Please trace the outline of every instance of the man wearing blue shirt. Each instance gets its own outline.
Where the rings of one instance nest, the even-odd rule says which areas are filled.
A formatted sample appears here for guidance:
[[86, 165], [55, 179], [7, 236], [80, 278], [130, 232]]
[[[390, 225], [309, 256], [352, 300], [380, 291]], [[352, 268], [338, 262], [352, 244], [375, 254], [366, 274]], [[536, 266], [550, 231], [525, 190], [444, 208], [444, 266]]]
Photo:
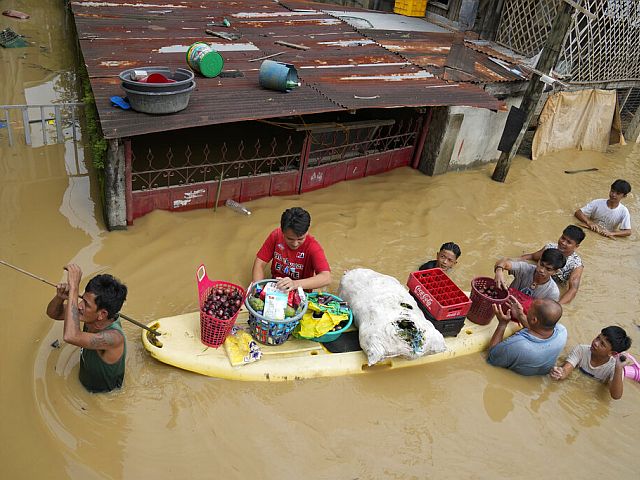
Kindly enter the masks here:
[[[489, 345], [489, 355], [487, 361], [492, 365], [510, 369], [522, 375], [546, 375], [555, 364], [558, 356], [565, 346], [567, 338], [567, 329], [558, 322], [562, 315], [562, 306], [554, 300], [548, 299], [535, 299], [525, 316], [522, 306], [513, 296], [509, 296], [504, 308], [500, 305], [493, 305], [498, 321], [498, 325]], [[507, 339], [503, 340], [505, 330], [510, 321], [512, 311], [524, 328]]]

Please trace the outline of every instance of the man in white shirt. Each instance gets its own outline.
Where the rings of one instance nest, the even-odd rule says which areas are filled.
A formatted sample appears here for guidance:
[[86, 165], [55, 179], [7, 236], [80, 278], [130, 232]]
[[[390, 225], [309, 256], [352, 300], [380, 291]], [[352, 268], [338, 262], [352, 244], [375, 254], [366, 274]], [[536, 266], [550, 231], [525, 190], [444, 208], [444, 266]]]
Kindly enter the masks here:
[[591, 230], [609, 238], [616, 237], [622, 237], [631, 235], [631, 223], [629, 211], [625, 206], [621, 204], [621, 200], [631, 191], [631, 185], [626, 181], [618, 178], [611, 186], [608, 199], [597, 199], [590, 202], [585, 206], [575, 211], [574, 216], [586, 225]]

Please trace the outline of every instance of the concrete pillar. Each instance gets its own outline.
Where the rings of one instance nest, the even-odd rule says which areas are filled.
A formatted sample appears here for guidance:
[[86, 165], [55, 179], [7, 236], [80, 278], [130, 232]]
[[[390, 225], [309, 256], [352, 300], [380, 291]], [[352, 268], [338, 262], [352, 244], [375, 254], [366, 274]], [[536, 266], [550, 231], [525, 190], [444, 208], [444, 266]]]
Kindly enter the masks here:
[[430, 176], [437, 175], [447, 172], [453, 151], [464, 116], [463, 114], [450, 114], [450, 109], [446, 107], [434, 107], [434, 110], [427, 138], [424, 147], [418, 169], [422, 172]]
[[109, 230], [118, 230], [127, 229], [125, 161], [125, 153], [124, 144], [121, 139], [109, 139], [108, 144], [105, 166], [104, 197], [105, 204], [104, 208], [106, 217], [105, 222]]

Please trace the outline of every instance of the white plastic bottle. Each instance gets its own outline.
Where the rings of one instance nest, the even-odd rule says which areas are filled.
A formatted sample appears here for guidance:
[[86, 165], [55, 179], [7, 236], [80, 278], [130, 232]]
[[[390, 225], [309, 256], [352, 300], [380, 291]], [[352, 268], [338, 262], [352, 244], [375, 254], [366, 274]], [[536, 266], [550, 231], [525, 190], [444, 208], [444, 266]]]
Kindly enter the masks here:
[[227, 199], [225, 203], [226, 206], [239, 213], [246, 215], [251, 215], [251, 211], [241, 204], [231, 199]]

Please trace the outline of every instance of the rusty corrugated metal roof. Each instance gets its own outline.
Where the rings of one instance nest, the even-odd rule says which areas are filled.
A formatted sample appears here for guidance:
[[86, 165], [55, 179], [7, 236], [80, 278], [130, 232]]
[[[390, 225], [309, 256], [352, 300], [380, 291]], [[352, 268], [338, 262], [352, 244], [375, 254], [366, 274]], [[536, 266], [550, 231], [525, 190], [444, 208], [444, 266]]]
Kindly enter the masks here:
[[[314, 8], [292, 11], [277, 3], [263, 3], [252, 1], [189, 1], [173, 2], [166, 0], [112, 0], [104, 2], [71, 1], [81, 47], [95, 97], [104, 134], [108, 139], [190, 127], [250, 120], [366, 108], [386, 108], [408, 106], [465, 105], [499, 110], [503, 104], [477, 87], [436, 77], [435, 73], [419, 67], [414, 61], [382, 47], [337, 18]], [[112, 95], [124, 95], [117, 74], [127, 68], [161, 65], [173, 68], [186, 66], [185, 49], [196, 41], [213, 42], [225, 61], [224, 71], [239, 70], [244, 76], [233, 78], [197, 78], [197, 86], [185, 111], [160, 117], [112, 108], [109, 99]], [[258, 81], [259, 62], [247, 61], [279, 52], [285, 52], [274, 59], [295, 65], [303, 85], [288, 94], [262, 89]], [[204, 32], [206, 28], [242, 35], [238, 41], [228, 41], [207, 36]], [[277, 40], [306, 45], [310, 50], [297, 50], [273, 44]], [[206, 26], [208, 22], [221, 21], [224, 16], [232, 23], [230, 28]]]
[[[397, 31], [360, 30], [364, 35], [373, 39], [387, 50], [397, 53], [408, 60], [443, 79], [480, 83], [519, 81], [525, 80], [526, 76], [519, 75], [490, 59], [488, 52], [495, 52], [487, 48], [485, 53], [478, 47], [465, 41], [461, 35], [456, 33], [413, 32]], [[503, 55], [496, 57], [508, 64]]]

